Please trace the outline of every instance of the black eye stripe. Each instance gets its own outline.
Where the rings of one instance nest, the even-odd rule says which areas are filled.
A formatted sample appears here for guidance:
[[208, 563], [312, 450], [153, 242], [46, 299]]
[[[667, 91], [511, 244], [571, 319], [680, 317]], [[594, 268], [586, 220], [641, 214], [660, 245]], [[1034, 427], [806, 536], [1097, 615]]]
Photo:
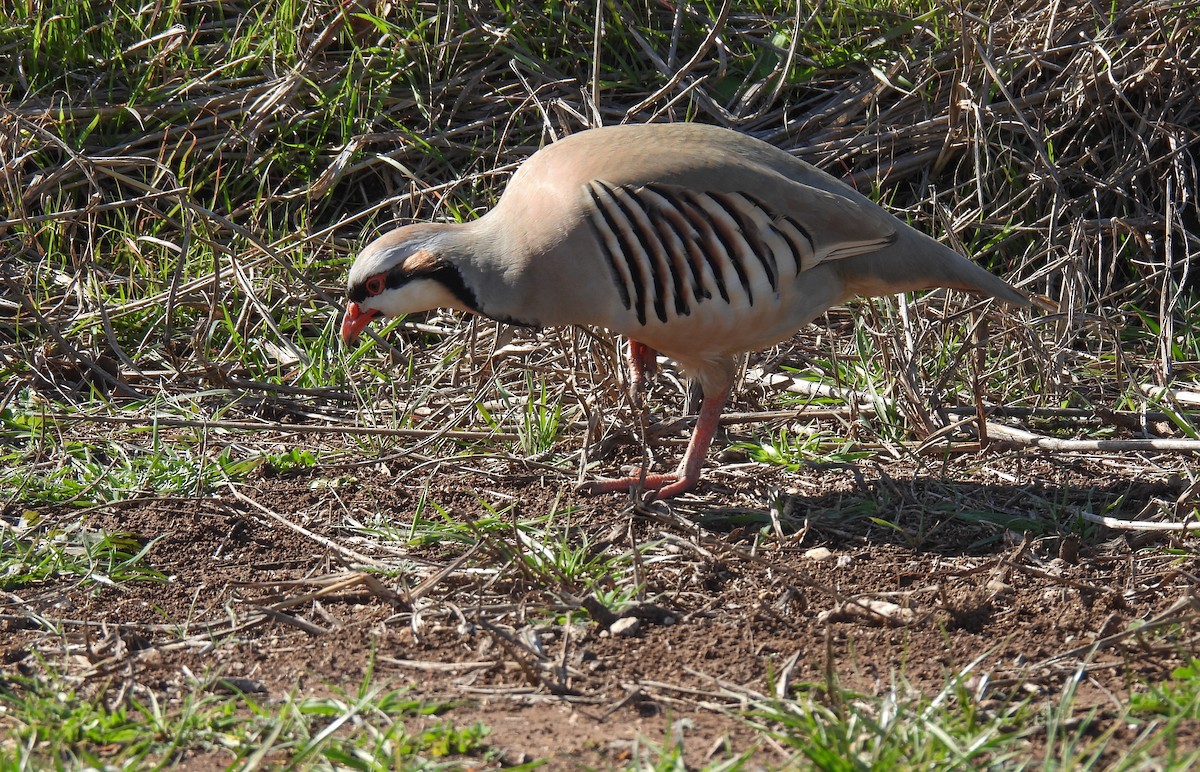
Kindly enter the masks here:
[[[438, 261], [421, 266], [414, 270], [409, 270], [402, 264], [393, 267], [385, 273], [374, 274], [347, 290], [348, 299], [359, 304], [387, 289], [398, 289], [415, 280], [428, 279], [438, 282], [449, 291], [466, 307], [482, 314], [487, 315], [481, 308], [474, 293], [466, 284], [459, 270], [449, 264]], [[374, 284], [382, 282], [383, 286], [376, 288]]]
[[408, 272], [395, 268], [388, 273], [387, 284], [389, 288], [401, 286], [415, 279], [430, 279], [438, 282], [468, 308], [480, 311], [480, 305], [474, 293], [466, 284], [459, 270], [450, 264], [438, 261], [422, 267], [415, 271]]
[[382, 275], [387, 289], [397, 289], [403, 286], [413, 279], [420, 275], [407, 271], [402, 263], [390, 269], [386, 274]]

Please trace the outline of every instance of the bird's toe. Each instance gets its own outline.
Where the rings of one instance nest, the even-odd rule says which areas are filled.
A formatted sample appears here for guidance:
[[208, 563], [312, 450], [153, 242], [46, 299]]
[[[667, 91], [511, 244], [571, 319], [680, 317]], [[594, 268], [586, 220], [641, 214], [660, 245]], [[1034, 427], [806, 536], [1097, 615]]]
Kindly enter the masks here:
[[675, 474], [642, 474], [640, 469], [635, 468], [630, 476], [617, 479], [601, 478], [583, 483], [576, 487], [576, 491], [588, 495], [595, 495], [607, 493], [625, 493], [636, 490], [658, 491], [665, 486], [671, 487], [676, 482], [677, 478]]

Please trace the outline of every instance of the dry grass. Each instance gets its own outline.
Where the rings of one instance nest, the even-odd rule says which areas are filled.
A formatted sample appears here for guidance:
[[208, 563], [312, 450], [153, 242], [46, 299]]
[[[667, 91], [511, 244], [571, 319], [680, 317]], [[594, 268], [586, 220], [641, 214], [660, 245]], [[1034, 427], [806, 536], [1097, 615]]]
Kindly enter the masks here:
[[[590, 4], [552, 4], [547, 15], [419, 4], [408, 10], [358, 6], [350, 11], [386, 11], [386, 21], [315, 4], [289, 18], [257, 19], [234, 4], [198, 3], [176, 16], [150, 9], [113, 15], [80, 34], [110, 58], [71, 57], [44, 9], [41, 48], [31, 51], [19, 18], [9, 22], [3, 52], [8, 72], [2, 116], [4, 341], [0, 354], [10, 374], [6, 400], [26, 384], [72, 403], [62, 383], [83, 375], [127, 395], [169, 392], [245, 373], [246, 349], [265, 345], [285, 383], [289, 365], [313, 360], [297, 334], [326, 336], [346, 259], [363, 237], [396, 220], [467, 216], [493, 199], [511, 168], [546, 139], [604, 121], [709, 120], [758, 134], [854, 181], [930, 229], [948, 232], [978, 259], [1060, 304], [1064, 314], [1039, 327], [1027, 371], [1038, 383], [995, 395], [998, 400], [1111, 405], [1130, 395], [1125, 381], [1164, 383], [1193, 365], [1197, 212], [1200, 36], [1184, 2], [1130, 2], [1104, 14], [1091, 6], [1025, 2], [956, 9], [935, 6], [915, 21], [887, 10], [840, 7], [796, 19], [738, 9], [714, 21], [695, 7], [608, 5], [598, 39]], [[278, 60], [249, 48], [268, 33], [289, 37]]]

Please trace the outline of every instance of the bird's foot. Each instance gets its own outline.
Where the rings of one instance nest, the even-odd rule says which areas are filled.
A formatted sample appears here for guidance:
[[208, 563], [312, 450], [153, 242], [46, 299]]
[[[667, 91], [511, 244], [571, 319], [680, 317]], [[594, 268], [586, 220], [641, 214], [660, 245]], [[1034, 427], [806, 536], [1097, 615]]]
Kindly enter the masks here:
[[576, 490], [587, 495], [594, 495], [608, 493], [624, 493], [639, 489], [649, 492], [643, 502], [668, 499], [693, 489], [699, 481], [699, 474], [689, 479], [688, 475], [677, 472], [668, 474], [643, 474], [636, 468], [630, 476], [618, 479], [598, 479], [581, 484]]
[[601, 478], [583, 483], [577, 487], [578, 491], [590, 495], [619, 492], [627, 492], [633, 489], [656, 490], [676, 480], [676, 474], [642, 474], [641, 470], [635, 468], [629, 476], [616, 479]]

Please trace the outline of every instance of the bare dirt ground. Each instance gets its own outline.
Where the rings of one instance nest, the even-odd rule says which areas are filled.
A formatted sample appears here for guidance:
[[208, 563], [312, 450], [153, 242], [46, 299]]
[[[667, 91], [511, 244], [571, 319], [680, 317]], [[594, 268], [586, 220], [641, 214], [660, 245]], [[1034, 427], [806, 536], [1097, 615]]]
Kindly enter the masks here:
[[[791, 754], [748, 728], [740, 711], [795, 689], [819, 689], [833, 679], [857, 693], [938, 693], [953, 675], [997, 704], [1012, 692], [1050, 702], [1082, 666], [1076, 714], [1089, 733], [1107, 732], [1131, 689], [1166, 677], [1194, 645], [1197, 593], [1194, 550], [1163, 551], [1168, 535], [1115, 536], [1069, 516], [1082, 509], [1131, 518], [1151, 503], [1178, 498], [1184, 483], [1154, 459], [994, 451], [931, 461], [863, 462], [857, 475], [842, 469], [784, 471], [746, 466], [711, 473], [695, 498], [634, 508], [627, 496], [576, 496], [566, 481], [483, 460], [475, 473], [418, 470], [398, 484], [399, 465], [260, 476], [215, 498], [134, 501], [85, 513], [89, 526], [155, 539], [147, 560], [170, 581], [88, 589], [66, 579], [29, 589], [8, 600], [0, 659], [6, 670], [31, 672], [47, 662], [79, 674], [93, 688], [141, 690], [169, 703], [199, 680], [218, 685], [217, 675], [267, 702], [295, 691], [351, 690], [373, 666], [375, 678], [457, 706], [443, 717], [464, 724], [482, 720], [492, 729], [488, 741], [510, 763], [547, 759], [555, 766], [621, 766], [641, 743], [683, 738], [688, 763], [698, 764], [759, 745], [758, 764], [783, 764]], [[531, 568], [527, 555], [544, 545], [494, 522], [518, 523], [553, 511], [566, 541], [598, 555], [636, 554], [638, 629], [616, 636], [577, 579]], [[486, 515], [494, 525], [455, 542], [385, 541], [348, 524], [390, 522], [407, 534], [424, 499], [464, 526]], [[400, 570], [372, 577], [345, 567], [353, 554]], [[227, 761], [216, 755], [185, 757], [184, 766], [207, 769]], [[29, 615], [58, 621], [59, 637], [34, 630]], [[747, 491], [776, 492], [777, 531], [763, 497]], [[976, 519], [980, 512], [1011, 519], [1008, 529]], [[853, 602], [888, 602], [869, 612]]]

